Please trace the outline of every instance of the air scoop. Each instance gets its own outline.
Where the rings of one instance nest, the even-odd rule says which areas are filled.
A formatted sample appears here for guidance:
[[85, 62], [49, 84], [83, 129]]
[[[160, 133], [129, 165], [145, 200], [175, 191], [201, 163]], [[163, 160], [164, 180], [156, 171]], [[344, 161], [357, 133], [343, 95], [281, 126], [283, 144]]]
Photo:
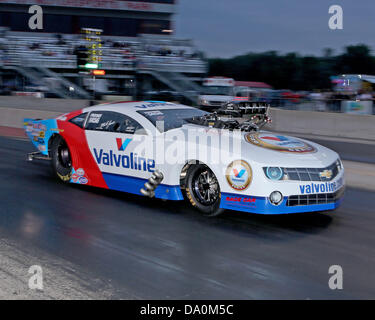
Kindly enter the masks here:
[[207, 115], [192, 118], [189, 122], [192, 123], [213, 128], [235, 130], [240, 130], [244, 132], [254, 132], [258, 131], [266, 124], [272, 122], [269, 113], [269, 104], [261, 102], [245, 101], [231, 101], [226, 103], [223, 107], [212, 113], [206, 114]]

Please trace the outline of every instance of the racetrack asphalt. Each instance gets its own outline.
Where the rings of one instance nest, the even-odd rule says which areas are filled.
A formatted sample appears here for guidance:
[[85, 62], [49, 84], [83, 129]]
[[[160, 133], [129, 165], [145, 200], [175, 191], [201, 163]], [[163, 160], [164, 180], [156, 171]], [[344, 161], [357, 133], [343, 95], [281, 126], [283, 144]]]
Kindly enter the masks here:
[[[229, 211], [217, 218], [204, 218], [183, 202], [169, 202], [76, 185], [65, 185], [52, 178], [48, 162], [26, 162], [26, 153], [34, 150], [30, 143], [23, 140], [0, 137], [0, 298], [10, 299], [27, 298], [56, 299], [108, 298], [143, 299], [375, 299], [375, 193], [359, 189], [348, 188], [342, 206], [334, 212], [273, 216], [253, 215]], [[41, 265], [45, 276], [44, 291], [28, 290], [28, 270], [31, 265]], [[343, 290], [331, 290], [328, 285], [330, 265], [340, 265], [343, 269]], [[350, 148], [340, 145], [349, 156], [360, 156], [352, 154]], [[369, 158], [366, 153], [362, 159]]]

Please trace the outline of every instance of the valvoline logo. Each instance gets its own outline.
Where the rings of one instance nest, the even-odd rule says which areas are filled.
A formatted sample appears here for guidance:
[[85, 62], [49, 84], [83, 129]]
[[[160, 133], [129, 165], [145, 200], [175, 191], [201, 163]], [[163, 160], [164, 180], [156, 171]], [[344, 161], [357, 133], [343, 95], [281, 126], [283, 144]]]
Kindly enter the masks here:
[[249, 133], [245, 135], [245, 140], [250, 143], [257, 146], [276, 151], [283, 152], [296, 153], [303, 154], [317, 152], [316, 148], [304, 141], [296, 138], [268, 133], [256, 132], [254, 133]]
[[235, 168], [234, 167], [233, 172], [235, 176], [235, 177], [240, 178], [241, 178], [246, 171], [245, 169], [240, 170], [240, 172], [237, 172], [239, 171]]
[[129, 143], [133, 140], [128, 138], [123, 141], [121, 138], [116, 138], [116, 140], [117, 146], [119, 151], [125, 151], [125, 150], [129, 144]]
[[340, 189], [343, 185], [344, 183], [343, 178], [341, 178], [334, 182], [317, 183], [313, 183], [305, 185], [299, 185], [300, 193], [303, 194], [325, 193], [330, 193], [335, 192]]
[[242, 160], [235, 160], [227, 167], [226, 172], [226, 178], [228, 183], [234, 190], [241, 191], [245, 190], [250, 184], [252, 180], [252, 171], [250, 166], [246, 161]]
[[146, 103], [148, 104], [144, 104], [136, 106], [135, 108], [142, 108], [142, 109], [158, 107], [169, 106], [173, 106], [173, 103], [166, 102], [162, 101], [150, 101]]
[[[137, 155], [136, 153], [130, 152], [130, 154], [117, 154], [114, 150], [105, 151], [101, 148], [99, 149], [93, 148], [94, 156], [96, 161], [99, 165], [103, 165], [113, 167], [143, 171], [154, 172], [155, 168], [155, 160], [142, 157]], [[125, 151], [128, 146], [132, 140], [128, 138], [124, 140], [121, 138], [116, 138], [116, 145], [118, 151]]]
[[263, 136], [262, 139], [277, 141], [287, 141], [290, 139], [285, 138], [287, 137], [276, 135], [272, 136]]

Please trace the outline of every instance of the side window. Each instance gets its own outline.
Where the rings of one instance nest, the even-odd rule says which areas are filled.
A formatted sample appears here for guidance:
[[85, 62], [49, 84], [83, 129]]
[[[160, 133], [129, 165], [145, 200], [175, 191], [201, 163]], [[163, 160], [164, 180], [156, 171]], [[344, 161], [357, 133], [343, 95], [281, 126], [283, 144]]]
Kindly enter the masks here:
[[132, 134], [146, 134], [142, 126], [137, 122], [131, 118], [127, 116], [120, 113], [109, 111], [94, 111], [89, 114], [86, 126], [86, 130], [90, 130], [110, 132], [116, 132]]
[[121, 114], [115, 112], [107, 111], [94, 111], [89, 114], [88, 119], [86, 125], [86, 130], [105, 131], [114, 132], [118, 132], [119, 129], [121, 125], [121, 117], [120, 119]]
[[124, 120], [122, 123], [120, 130], [120, 132], [124, 133], [133, 134], [143, 134], [143, 135], [147, 134], [145, 130], [138, 122], [133, 119], [129, 117], [124, 115]]
[[88, 113], [86, 112], [84, 113], [83, 113], [71, 119], [70, 120], [71, 123], [73, 123], [81, 128], [83, 128], [85, 121], [86, 118]]

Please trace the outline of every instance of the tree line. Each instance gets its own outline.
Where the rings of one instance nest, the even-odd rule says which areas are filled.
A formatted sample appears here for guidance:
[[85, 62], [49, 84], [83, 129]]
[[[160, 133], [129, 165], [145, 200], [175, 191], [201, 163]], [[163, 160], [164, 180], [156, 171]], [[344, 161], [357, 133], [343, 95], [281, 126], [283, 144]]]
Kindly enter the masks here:
[[346, 46], [342, 54], [334, 55], [332, 49], [324, 49], [322, 56], [302, 56], [296, 53], [279, 54], [277, 51], [271, 51], [260, 53], [250, 53], [226, 59], [220, 58], [216, 58], [208, 59], [210, 76], [225, 76], [244, 81], [259, 81], [267, 83], [276, 89], [309, 90], [319, 89], [324, 90], [331, 89], [331, 83], [330, 76], [342, 74], [366, 74], [375, 75], [375, 57], [371, 55], [371, 50], [366, 44]]

